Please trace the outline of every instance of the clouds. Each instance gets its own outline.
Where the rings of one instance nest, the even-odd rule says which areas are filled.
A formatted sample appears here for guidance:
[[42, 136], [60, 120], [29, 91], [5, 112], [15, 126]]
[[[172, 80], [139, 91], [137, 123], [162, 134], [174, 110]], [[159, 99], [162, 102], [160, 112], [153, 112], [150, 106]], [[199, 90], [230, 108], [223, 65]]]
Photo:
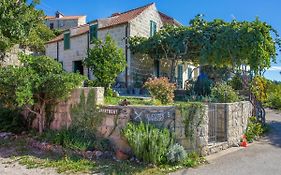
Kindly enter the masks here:
[[269, 71], [281, 71], [281, 66], [272, 66], [272, 67], [267, 70]]

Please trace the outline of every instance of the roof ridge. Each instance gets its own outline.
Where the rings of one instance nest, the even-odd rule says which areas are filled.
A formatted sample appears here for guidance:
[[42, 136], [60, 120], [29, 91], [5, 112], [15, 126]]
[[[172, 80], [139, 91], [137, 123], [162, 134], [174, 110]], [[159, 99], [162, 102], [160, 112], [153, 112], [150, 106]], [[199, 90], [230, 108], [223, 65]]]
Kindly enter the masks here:
[[146, 8], [156, 3], [153, 3], [155, 2], [152, 3], [139, 7], [133, 9], [120, 13], [121, 14], [129, 13], [129, 12], [141, 9], [142, 8]]

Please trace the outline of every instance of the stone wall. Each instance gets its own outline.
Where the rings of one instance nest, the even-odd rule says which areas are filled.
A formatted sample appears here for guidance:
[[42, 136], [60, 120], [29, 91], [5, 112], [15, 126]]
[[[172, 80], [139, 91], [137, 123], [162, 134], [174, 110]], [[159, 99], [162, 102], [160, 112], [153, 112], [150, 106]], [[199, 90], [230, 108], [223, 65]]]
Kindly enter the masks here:
[[[80, 103], [81, 97], [81, 95], [83, 92], [85, 97], [86, 101], [91, 90], [94, 94], [94, 100], [97, 105], [103, 105], [104, 103], [104, 88], [98, 87], [94, 87], [96, 88], [82, 88], [76, 89], [72, 92], [70, 97], [68, 100], [61, 102], [55, 106], [49, 109], [46, 109], [46, 115], [51, 117], [53, 119], [49, 125], [50, 129], [54, 130], [58, 130], [70, 126], [72, 122], [71, 115], [71, 110], [74, 105], [76, 105]], [[38, 123], [37, 119], [35, 119], [32, 124], [33, 128], [37, 128], [38, 124]]]
[[[28, 51], [28, 49], [25, 50], [19, 47], [19, 45], [14, 45], [16, 46], [12, 47], [10, 51], [6, 53], [2, 61], [2, 58], [0, 58], [0, 66], [16, 65], [20, 65], [20, 62], [18, 58], [18, 54], [21, 53], [30, 54], [33, 52]], [[1, 56], [1, 52], [0, 54]]]

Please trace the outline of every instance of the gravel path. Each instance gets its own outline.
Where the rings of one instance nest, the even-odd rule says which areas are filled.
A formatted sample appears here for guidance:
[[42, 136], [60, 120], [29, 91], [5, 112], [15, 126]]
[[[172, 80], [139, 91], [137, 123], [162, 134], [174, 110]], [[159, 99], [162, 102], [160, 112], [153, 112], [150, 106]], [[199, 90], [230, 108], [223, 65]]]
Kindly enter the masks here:
[[28, 169], [24, 166], [17, 164], [19, 163], [14, 162], [9, 158], [0, 158], [0, 175], [59, 175], [55, 170], [49, 169]]
[[267, 121], [270, 125], [270, 131], [268, 136], [246, 148], [239, 149], [236, 151], [216, 158], [211, 161], [210, 164], [193, 169], [183, 170], [172, 174], [175, 175], [186, 175], [184, 174], [193, 175], [252, 175], [250, 174], [259, 175], [281, 175], [281, 114], [271, 110], [267, 110]]

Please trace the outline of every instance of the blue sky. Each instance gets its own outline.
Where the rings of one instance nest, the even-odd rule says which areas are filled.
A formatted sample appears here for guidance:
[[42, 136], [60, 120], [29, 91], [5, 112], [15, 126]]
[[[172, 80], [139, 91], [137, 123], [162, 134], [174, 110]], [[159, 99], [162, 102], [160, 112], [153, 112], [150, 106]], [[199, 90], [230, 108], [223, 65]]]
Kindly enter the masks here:
[[[66, 15], [87, 15], [87, 19], [88, 21], [109, 16], [113, 13], [125, 11], [134, 8], [145, 5], [152, 2], [156, 3], [158, 9], [168, 15], [173, 17], [185, 25], [197, 14], [204, 14], [207, 20], [211, 20], [216, 18], [220, 18], [229, 21], [233, 19], [242, 20], [253, 20], [257, 17], [273, 26], [281, 35], [281, 14], [280, 10], [281, 4], [281, 0], [207, 0], [137, 0], [41, 0], [41, 5], [38, 6], [39, 9], [43, 9], [47, 15], [54, 15], [55, 11], [59, 10]], [[281, 81], [281, 74], [279, 73], [281, 70], [281, 56], [278, 56], [278, 63], [273, 65], [271, 69], [266, 72], [265, 76], [270, 79]]]

